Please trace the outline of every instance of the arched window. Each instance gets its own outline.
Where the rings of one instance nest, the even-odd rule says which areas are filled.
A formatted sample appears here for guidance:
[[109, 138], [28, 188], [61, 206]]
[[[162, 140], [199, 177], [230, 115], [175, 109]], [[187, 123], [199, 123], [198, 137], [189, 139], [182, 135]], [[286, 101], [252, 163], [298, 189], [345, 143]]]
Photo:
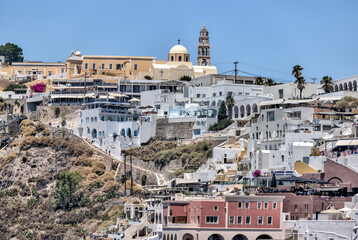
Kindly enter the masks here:
[[245, 108], [242, 104], [240, 107], [240, 117], [243, 118], [245, 117]]
[[187, 55], [185, 58], [186, 63], [187, 62], [189, 62], [189, 59]]
[[134, 136], [138, 136], [138, 132], [140, 132], [138, 130], [134, 130]]
[[92, 118], [91, 116], [91, 122], [95, 121], [94, 120], [93, 116]]
[[98, 119], [97, 118], [96, 116], [94, 119], [94, 120], [96, 123]]
[[171, 56], [171, 61], [174, 61], [174, 56]]
[[129, 128], [127, 128], [127, 136], [131, 136], [132, 134], [131, 133], [131, 129]]
[[90, 128], [87, 128], [87, 132], [89, 135], [91, 131]]
[[179, 60], [181, 63], [182, 59], [182, 56], [179, 56], [178, 58], [178, 62]]
[[120, 132], [121, 137], [122, 136], [125, 136], [125, 129], [123, 127]]
[[92, 138], [97, 138], [97, 131], [98, 130], [94, 129], [92, 131]]

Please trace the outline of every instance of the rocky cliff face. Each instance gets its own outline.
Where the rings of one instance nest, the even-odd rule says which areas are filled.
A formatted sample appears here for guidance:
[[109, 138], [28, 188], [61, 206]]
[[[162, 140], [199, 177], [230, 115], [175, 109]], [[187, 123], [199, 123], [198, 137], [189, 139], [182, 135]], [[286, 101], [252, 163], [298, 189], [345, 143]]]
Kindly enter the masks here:
[[[86, 232], [93, 232], [106, 221], [115, 220], [122, 210], [118, 203], [123, 195], [121, 183], [115, 179], [115, 174], [118, 163], [110, 156], [92, 147], [81, 139], [60, 128], [52, 128], [39, 123], [35, 123], [29, 120], [24, 120], [21, 124], [21, 132], [10, 145], [0, 151], [0, 239], [76, 239]], [[57, 208], [54, 199], [54, 191], [59, 173], [67, 170], [80, 173], [82, 179], [78, 187], [78, 193], [81, 197], [76, 207], [69, 211], [64, 211]], [[141, 175], [145, 172], [138, 169], [134, 169], [135, 179], [139, 181]], [[155, 176], [148, 174], [148, 184], [156, 184]], [[135, 184], [135, 189], [139, 188]]]

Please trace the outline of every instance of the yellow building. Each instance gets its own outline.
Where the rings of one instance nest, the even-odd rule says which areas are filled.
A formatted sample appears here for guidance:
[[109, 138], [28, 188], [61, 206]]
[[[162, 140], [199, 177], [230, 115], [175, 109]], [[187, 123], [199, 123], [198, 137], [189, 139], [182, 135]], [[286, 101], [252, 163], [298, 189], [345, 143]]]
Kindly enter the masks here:
[[210, 65], [194, 65], [190, 60], [190, 55], [185, 47], [181, 45], [179, 40], [177, 45], [173, 46], [170, 50], [168, 56], [168, 62], [164, 63], [156, 63], [150, 68], [149, 72], [143, 72], [139, 73], [139, 78], [143, 78], [147, 75], [153, 79], [160, 80], [180, 80], [180, 78], [184, 76], [188, 76], [192, 78], [198, 77], [209, 74], [217, 74], [217, 70], [216, 66]]
[[99, 76], [110, 76], [133, 79], [136, 79], [139, 72], [148, 72], [152, 65], [157, 62], [162, 63], [167, 61], [156, 61], [156, 57], [147, 57], [125, 56], [111, 56], [89, 55], [82, 55], [79, 51], [71, 53], [70, 57], [68, 57], [66, 62], [67, 70], [66, 70], [68, 78], [79, 77], [83, 77], [86, 72], [87, 77], [88, 76], [94, 77]]
[[52, 62], [32, 61], [25, 61], [21, 62], [13, 62], [11, 66], [1, 66], [0, 71], [9, 75], [14, 79], [19, 79], [24, 78], [31, 77], [31, 79], [37, 79], [44, 78], [56, 75], [63, 74], [64, 76], [66, 69], [66, 64], [63, 62]]

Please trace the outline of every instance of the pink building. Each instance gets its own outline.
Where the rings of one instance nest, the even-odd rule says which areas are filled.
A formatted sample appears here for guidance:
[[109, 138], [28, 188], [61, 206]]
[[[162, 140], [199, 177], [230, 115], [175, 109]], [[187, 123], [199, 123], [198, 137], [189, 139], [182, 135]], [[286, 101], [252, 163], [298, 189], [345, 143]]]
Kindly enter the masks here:
[[282, 229], [282, 220], [283, 196], [259, 196], [255, 195], [245, 196], [240, 196], [225, 196], [221, 198], [209, 199], [186, 199], [164, 202], [163, 207], [163, 214], [164, 218], [163, 229], [163, 240], [246, 240], [269, 239], [284, 239], [284, 233]]

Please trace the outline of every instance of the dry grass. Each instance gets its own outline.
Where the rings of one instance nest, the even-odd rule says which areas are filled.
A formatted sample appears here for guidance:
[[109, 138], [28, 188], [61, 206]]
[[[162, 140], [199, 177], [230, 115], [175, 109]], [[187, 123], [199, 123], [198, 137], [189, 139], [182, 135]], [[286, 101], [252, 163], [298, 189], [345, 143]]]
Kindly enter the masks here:
[[115, 187], [117, 188], [119, 187], [119, 183], [114, 181], [110, 181], [106, 182], [102, 188], [103, 192], [107, 192], [111, 190], [111, 188]]

